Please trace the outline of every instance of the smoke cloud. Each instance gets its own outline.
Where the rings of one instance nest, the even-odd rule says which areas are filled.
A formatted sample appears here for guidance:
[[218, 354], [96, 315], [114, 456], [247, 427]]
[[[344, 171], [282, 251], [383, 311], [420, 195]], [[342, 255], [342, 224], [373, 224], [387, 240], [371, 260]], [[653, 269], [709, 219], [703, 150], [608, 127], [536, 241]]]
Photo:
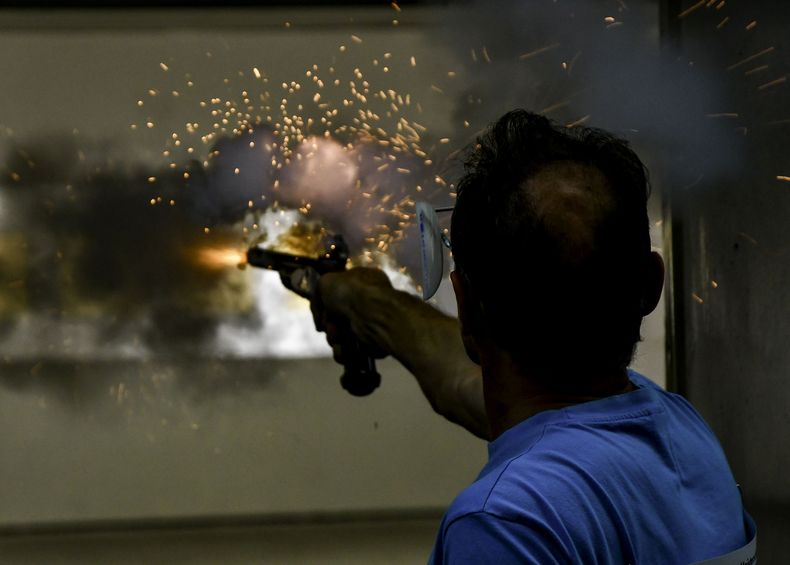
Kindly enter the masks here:
[[276, 139], [265, 126], [240, 137], [221, 139], [212, 150], [211, 160], [157, 169], [123, 162], [119, 149], [100, 143], [86, 144], [69, 135], [51, 135], [14, 144], [6, 156], [9, 189], [4, 196], [4, 233], [13, 235], [3, 247], [4, 300], [2, 350], [6, 357], [28, 359], [43, 355], [54, 358], [161, 358], [226, 354], [241, 357], [327, 355], [328, 348], [309, 323], [293, 325], [288, 312], [307, 311], [301, 298], [288, 296], [275, 273], [236, 270], [233, 263], [212, 268], [200, 260], [205, 250], [236, 249], [240, 258], [248, 246], [260, 241], [272, 242], [298, 225], [316, 225], [345, 236], [354, 254], [375, 248], [371, 234], [403, 228], [409, 218], [394, 204], [403, 198], [409, 184], [382, 169], [380, 151], [362, 145], [349, 151], [334, 139], [314, 138], [301, 146], [286, 168], [273, 167]]
[[[411, 215], [415, 197], [442, 205], [451, 204], [452, 182], [459, 172], [454, 154], [489, 123], [516, 106], [544, 113], [563, 124], [597, 125], [630, 139], [650, 163], [658, 156], [673, 185], [685, 186], [701, 176], [726, 175], [741, 164], [738, 138], [728, 117], [730, 101], [712, 69], [659, 49], [656, 6], [648, 2], [522, 2], [510, 0], [496, 4], [479, 2], [451, 11], [433, 37], [456, 53], [446, 76], [438, 76], [433, 95], [444, 97], [453, 108], [452, 126], [446, 132], [419, 131], [420, 146], [432, 155], [393, 151], [374, 137], [352, 134], [350, 123], [362, 132], [365, 113], [341, 108], [332, 137], [307, 137], [283, 164], [275, 126], [260, 125], [238, 136], [215, 139], [210, 158], [159, 166], [131, 161], [129, 152], [107, 140], [89, 140], [53, 133], [13, 142], [4, 156], [0, 269], [0, 352], [8, 359], [68, 358], [129, 359], [224, 355], [241, 357], [327, 354], [323, 339], [308, 326], [289, 323], [291, 309], [306, 315], [305, 303], [290, 301], [275, 274], [229, 267], [209, 269], [197, 259], [202, 248], [244, 250], [253, 243], [270, 240], [294, 223], [314, 222], [346, 237], [357, 264], [375, 264], [377, 252], [410, 273], [419, 274], [419, 256]], [[378, 101], [370, 92], [371, 106], [383, 116], [397, 100], [389, 94]], [[439, 136], [450, 135], [452, 145], [438, 143]], [[302, 101], [307, 106], [313, 95], [302, 92]]]
[[509, 0], [492, 9], [490, 3], [476, 2], [468, 10], [452, 12], [456, 18], [445, 27], [443, 40], [452, 43], [464, 72], [455, 80], [463, 84], [456, 95], [456, 122], [469, 121], [476, 131], [515, 107], [544, 113], [562, 124], [592, 125], [610, 130], [632, 141], [646, 157], [660, 158], [662, 169], [677, 176], [672, 182], [696, 179], [699, 175], [726, 176], [741, 164], [738, 140], [731, 123], [719, 115], [732, 111], [718, 69], [695, 62], [659, 47], [658, 6], [652, 2], [613, 2], [560, 1], [520, 2]]
[[4, 255], [22, 255], [15, 271], [4, 270], [4, 276], [16, 279], [26, 311], [19, 319], [21, 332], [4, 345], [4, 351], [23, 356], [36, 350], [60, 354], [78, 353], [93, 326], [97, 347], [117, 354], [143, 348], [162, 354], [178, 353], [203, 346], [209, 340], [219, 310], [243, 311], [250, 297], [244, 293], [239, 278], [203, 268], [193, 259], [197, 250], [209, 243], [229, 241], [229, 234], [205, 234], [202, 229], [210, 220], [200, 208], [181, 205], [191, 187], [181, 174], [165, 170], [151, 171], [117, 162], [107, 150], [79, 146], [71, 136], [50, 137], [21, 143], [11, 148], [5, 160], [14, 177], [4, 197], [4, 205], [14, 220], [5, 224], [5, 232], [17, 233], [19, 249], [4, 249]]

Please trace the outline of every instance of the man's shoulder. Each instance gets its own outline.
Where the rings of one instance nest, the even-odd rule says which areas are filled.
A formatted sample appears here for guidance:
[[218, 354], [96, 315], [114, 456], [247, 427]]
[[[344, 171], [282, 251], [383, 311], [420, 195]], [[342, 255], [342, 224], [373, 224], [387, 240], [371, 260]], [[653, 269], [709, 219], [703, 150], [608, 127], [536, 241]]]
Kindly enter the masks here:
[[520, 520], [525, 508], [535, 509], [539, 498], [545, 497], [552, 490], [546, 488], [546, 462], [538, 449], [529, 455], [521, 454], [495, 467], [487, 468], [476, 481], [464, 489], [455, 499], [445, 515], [445, 527], [449, 527], [456, 520], [475, 514], [485, 514], [508, 520]]
[[446, 523], [477, 512], [486, 512], [509, 520], [521, 520], [526, 508], [532, 514], [556, 515], [559, 509], [589, 504], [601, 488], [607, 491], [620, 490], [617, 477], [627, 476], [630, 481], [649, 483], [656, 479], [652, 461], [665, 451], [663, 434], [667, 410], [677, 412], [667, 404], [680, 404], [681, 411], [690, 419], [699, 418], [695, 410], [682, 399], [665, 391], [638, 374], [631, 376], [642, 392], [607, 400], [607, 406], [599, 411], [591, 404], [583, 410], [569, 410], [540, 422], [541, 426], [530, 425], [515, 430], [506, 440], [517, 447], [511, 450], [508, 457], [486, 467], [476, 481], [459, 494], [449, 509]]
[[[742, 507], [736, 486], [720, 446], [696, 410], [680, 396], [665, 391], [642, 378], [632, 378], [639, 390], [542, 416], [511, 429], [489, 446], [490, 459], [480, 476], [455, 499], [443, 521], [439, 547], [461, 544], [464, 551], [475, 530], [499, 539], [505, 545], [531, 546], [538, 537], [574, 562], [588, 562], [605, 549], [609, 556], [604, 562], [623, 562], [641, 555], [643, 562], [673, 562], [702, 554], [701, 546], [728, 550], [729, 543], [742, 537]], [[661, 540], [656, 531], [668, 532]]]
[[487, 468], [479, 478], [458, 495], [444, 515], [432, 563], [467, 562], [534, 563], [548, 564], [553, 562], [566, 552], [561, 538], [540, 510], [539, 497], [529, 481], [534, 463], [523, 457], [517, 457], [494, 468]]

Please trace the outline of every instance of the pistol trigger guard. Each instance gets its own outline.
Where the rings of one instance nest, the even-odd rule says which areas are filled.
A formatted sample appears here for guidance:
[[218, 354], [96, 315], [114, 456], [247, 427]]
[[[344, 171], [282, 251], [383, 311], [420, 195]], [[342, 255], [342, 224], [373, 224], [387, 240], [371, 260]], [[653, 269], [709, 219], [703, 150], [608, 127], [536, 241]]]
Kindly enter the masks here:
[[289, 274], [281, 272], [279, 273], [278, 273], [282, 283], [285, 288], [291, 291], [296, 292], [291, 283], [291, 278], [292, 274]]
[[[303, 268], [297, 269], [288, 277], [281, 276], [286, 287], [303, 297], [311, 300], [317, 288], [318, 281], [320, 277], [319, 273], [313, 268], [308, 266]], [[288, 278], [288, 284], [284, 279]]]

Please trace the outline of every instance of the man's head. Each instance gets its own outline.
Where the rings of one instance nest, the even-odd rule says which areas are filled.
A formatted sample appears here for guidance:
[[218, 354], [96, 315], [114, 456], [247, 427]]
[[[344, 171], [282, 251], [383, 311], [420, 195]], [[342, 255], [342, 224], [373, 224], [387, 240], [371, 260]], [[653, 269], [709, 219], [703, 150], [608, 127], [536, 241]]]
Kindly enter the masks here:
[[463, 329], [478, 347], [494, 347], [506, 352], [521, 369], [547, 380], [546, 385], [560, 389], [577, 389], [586, 385], [585, 376], [622, 371], [630, 361], [638, 339], [642, 317], [654, 309], [660, 295], [664, 272], [659, 258], [651, 252], [647, 206], [649, 187], [646, 169], [627, 143], [597, 129], [558, 127], [544, 117], [519, 110], [508, 113], [486, 131], [469, 150], [453, 216], [451, 237], [457, 273], [454, 277]]

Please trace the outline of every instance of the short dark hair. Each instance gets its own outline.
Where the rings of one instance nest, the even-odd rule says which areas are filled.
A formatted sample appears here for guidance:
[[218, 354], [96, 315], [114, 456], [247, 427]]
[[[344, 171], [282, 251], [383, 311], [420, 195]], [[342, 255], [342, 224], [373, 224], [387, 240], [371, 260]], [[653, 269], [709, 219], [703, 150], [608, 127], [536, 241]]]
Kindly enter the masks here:
[[[457, 185], [457, 199], [450, 230], [455, 265], [479, 296], [486, 324], [495, 342], [507, 350], [518, 365], [548, 376], [560, 387], [581, 385], [586, 373], [624, 369], [630, 362], [640, 337], [645, 279], [651, 250], [647, 204], [650, 192], [647, 170], [627, 142], [596, 128], [559, 126], [542, 116], [522, 110], [510, 111], [492, 125], [466, 151], [463, 174]], [[575, 179], [596, 177], [607, 199], [584, 237], [588, 244], [579, 248], [564, 244], [565, 236], [556, 221], [549, 222], [528, 182], [541, 172], [563, 176], [563, 171], [575, 168]], [[591, 187], [580, 186], [581, 195]]]

